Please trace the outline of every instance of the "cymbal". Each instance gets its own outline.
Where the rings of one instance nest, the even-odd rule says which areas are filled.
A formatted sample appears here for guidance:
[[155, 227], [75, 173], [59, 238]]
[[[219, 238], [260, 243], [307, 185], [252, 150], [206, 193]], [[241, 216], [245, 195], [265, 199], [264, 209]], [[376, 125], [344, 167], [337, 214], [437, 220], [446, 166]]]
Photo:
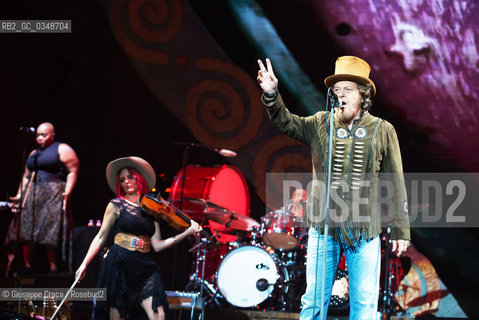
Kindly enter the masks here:
[[212, 208], [222, 210], [227, 210], [227, 209], [212, 202], [211, 201], [199, 198], [183, 198], [187, 201], [194, 204], [202, 206], [206, 209], [207, 208]]
[[185, 198], [185, 200], [191, 203], [198, 205], [203, 206], [203, 212], [206, 217], [211, 220], [220, 224], [224, 225], [228, 224], [228, 227], [224, 230], [228, 229], [232, 229], [231, 233], [232, 232], [239, 231], [244, 231], [248, 232], [252, 230], [253, 227], [259, 226], [259, 223], [255, 220], [247, 216], [241, 215], [234, 212], [212, 202], [211, 201], [199, 198]]
[[221, 235], [221, 234], [225, 234], [229, 235], [238, 236], [244, 238], [250, 237], [251, 231], [247, 231], [235, 229], [227, 228], [223, 225], [220, 228], [216, 227], [213, 230]]
[[250, 232], [254, 227], [259, 226], [259, 223], [251, 217], [240, 215], [226, 209], [221, 210], [208, 208], [203, 212], [207, 218], [213, 221], [226, 226], [228, 230], [229, 229]]

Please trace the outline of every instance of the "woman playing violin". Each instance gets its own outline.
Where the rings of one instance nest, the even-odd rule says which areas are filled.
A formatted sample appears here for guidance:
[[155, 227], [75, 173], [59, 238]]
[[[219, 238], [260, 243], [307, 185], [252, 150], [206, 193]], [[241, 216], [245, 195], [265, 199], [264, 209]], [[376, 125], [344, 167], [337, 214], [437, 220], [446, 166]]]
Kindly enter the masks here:
[[201, 227], [194, 221], [190, 221], [192, 225], [179, 235], [163, 240], [160, 233], [159, 223], [139, 206], [140, 200], [155, 184], [156, 178], [154, 171], [149, 163], [139, 157], [125, 157], [113, 161], [108, 164], [106, 171], [107, 181], [110, 187], [116, 194], [116, 198], [110, 201], [105, 211], [101, 228], [93, 240], [82, 263], [76, 272], [76, 278], [82, 278], [89, 263], [104, 244], [111, 230], [115, 233], [114, 243], [103, 262], [98, 276], [97, 287], [102, 288], [107, 288], [107, 301], [97, 301], [95, 308], [95, 319], [122, 319], [128, 316], [132, 319], [137, 319], [142, 308], [149, 319], [164, 319], [167, 302], [159, 268], [152, 258], [150, 248], [157, 252], [168, 248], [187, 237], [201, 231]]

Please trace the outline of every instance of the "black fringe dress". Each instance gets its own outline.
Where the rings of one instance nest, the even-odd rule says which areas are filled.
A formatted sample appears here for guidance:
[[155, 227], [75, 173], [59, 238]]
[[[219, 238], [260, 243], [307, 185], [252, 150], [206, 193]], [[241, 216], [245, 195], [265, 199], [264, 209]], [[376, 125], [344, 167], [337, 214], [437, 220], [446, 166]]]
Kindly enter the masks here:
[[[107, 301], [97, 301], [95, 307], [95, 320], [108, 319], [110, 308], [118, 309], [121, 317], [128, 319], [147, 319], [146, 314], [139, 304], [146, 298], [153, 297], [152, 307], [155, 312], [159, 306], [164, 306], [165, 312], [167, 308], [167, 300], [159, 267], [153, 259], [151, 252], [143, 253], [126, 249], [114, 244], [110, 249], [100, 268], [97, 284], [97, 288], [107, 288]], [[114, 234], [122, 232], [142, 236], [152, 237], [155, 231], [154, 219], [139, 207], [123, 199], [116, 198], [110, 201], [119, 208], [120, 214], [114, 225]]]

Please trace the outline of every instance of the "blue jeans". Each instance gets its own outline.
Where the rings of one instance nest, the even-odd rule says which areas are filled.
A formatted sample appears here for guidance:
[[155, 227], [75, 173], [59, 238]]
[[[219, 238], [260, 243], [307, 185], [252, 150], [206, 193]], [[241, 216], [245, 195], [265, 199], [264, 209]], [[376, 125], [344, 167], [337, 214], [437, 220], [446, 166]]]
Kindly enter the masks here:
[[[350, 313], [349, 318], [353, 320], [358, 320], [362, 319], [369, 320], [376, 319], [379, 290], [380, 260], [380, 240], [378, 235], [368, 241], [364, 240], [360, 240], [356, 250], [348, 249], [344, 251], [349, 275], [350, 305]], [[305, 294], [302, 297], [302, 310], [300, 314], [300, 320], [319, 319], [320, 313], [323, 243], [324, 237], [314, 228], [309, 228], [309, 234], [306, 267], [306, 279], [307, 285]], [[336, 273], [338, 264], [340, 259], [341, 247], [340, 243], [328, 236], [326, 264], [324, 308], [327, 310]], [[326, 312], [324, 312], [322, 320], [326, 319]]]

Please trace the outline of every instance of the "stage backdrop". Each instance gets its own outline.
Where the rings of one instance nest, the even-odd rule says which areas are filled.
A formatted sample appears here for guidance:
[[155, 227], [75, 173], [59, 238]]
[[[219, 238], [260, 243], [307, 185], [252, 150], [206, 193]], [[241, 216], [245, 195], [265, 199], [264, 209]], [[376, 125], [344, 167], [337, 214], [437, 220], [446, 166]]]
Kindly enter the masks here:
[[310, 148], [281, 134], [273, 128], [260, 100], [261, 92], [255, 80], [256, 75], [247, 73], [232, 62], [207, 31], [186, 1], [178, 0], [157, 1], [139, 0], [105, 1], [104, 3], [114, 35], [127, 54], [131, 62], [146, 84], [165, 107], [190, 129], [196, 139], [203, 144], [234, 150], [239, 155], [235, 158], [231, 158], [231, 164], [236, 165], [255, 188], [258, 195], [265, 203], [265, 175], [267, 171], [279, 172], [291, 170], [311, 172]]

